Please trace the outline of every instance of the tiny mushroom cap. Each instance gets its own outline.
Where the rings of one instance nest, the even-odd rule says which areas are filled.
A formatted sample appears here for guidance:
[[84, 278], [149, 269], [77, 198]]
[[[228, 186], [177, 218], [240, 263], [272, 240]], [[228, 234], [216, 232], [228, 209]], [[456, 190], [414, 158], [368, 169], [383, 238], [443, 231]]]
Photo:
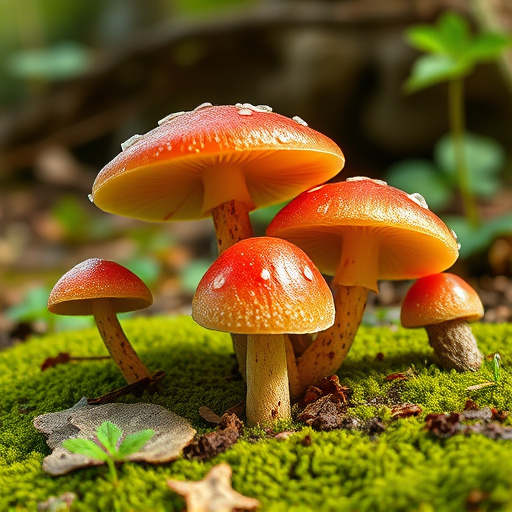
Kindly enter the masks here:
[[458, 245], [453, 232], [432, 212], [419, 194], [410, 195], [379, 180], [359, 177], [315, 187], [303, 193], [293, 200], [278, 213], [267, 229], [267, 235], [285, 238], [303, 249], [315, 263], [321, 272], [334, 276], [333, 283], [348, 286], [363, 286], [367, 289], [377, 291], [377, 279], [413, 279], [445, 270], [455, 262], [458, 256]]
[[329, 180], [343, 168], [344, 157], [339, 147], [329, 138], [310, 128], [299, 118], [291, 119], [272, 112], [269, 107], [246, 104], [215, 106], [204, 104], [192, 111], [177, 113], [162, 120], [159, 126], [145, 135], [132, 138], [122, 146], [123, 151], [100, 171], [93, 185], [91, 199], [100, 208], [109, 212], [149, 221], [196, 219], [207, 216], [212, 209], [233, 200], [246, 204], [249, 210], [289, 199], [310, 187]]
[[130, 344], [124, 333], [116, 315], [121, 312], [133, 311], [145, 308], [151, 305], [153, 300], [151, 293], [144, 283], [134, 274], [124, 267], [114, 262], [102, 259], [89, 259], [77, 265], [69, 271], [57, 282], [49, 296], [48, 309], [53, 313], [61, 315], [93, 315], [101, 336], [114, 361], [121, 371], [129, 385], [147, 378], [151, 384], [151, 375]]
[[301, 250], [285, 240], [267, 237], [245, 239], [239, 242], [221, 254], [202, 278], [197, 288], [192, 305], [193, 310], [192, 315], [195, 321], [206, 328], [234, 333], [252, 334], [308, 333], [320, 331], [331, 326], [334, 318], [334, 307], [332, 295], [327, 284], [312, 262]]
[[48, 309], [53, 313], [61, 315], [93, 315], [94, 301], [98, 299], [110, 299], [116, 313], [134, 311], [148, 307], [152, 304], [153, 299], [150, 291], [140, 278], [124, 267], [112, 261], [94, 258], [85, 261], [77, 265], [61, 277], [54, 287], [49, 297], [48, 304]]
[[463, 320], [467, 322], [478, 321], [484, 314], [483, 306], [479, 297], [475, 290], [461, 278], [451, 273], [440, 273], [418, 279], [409, 290], [404, 299], [401, 312], [401, 324], [407, 328], [418, 328], [454, 320]]

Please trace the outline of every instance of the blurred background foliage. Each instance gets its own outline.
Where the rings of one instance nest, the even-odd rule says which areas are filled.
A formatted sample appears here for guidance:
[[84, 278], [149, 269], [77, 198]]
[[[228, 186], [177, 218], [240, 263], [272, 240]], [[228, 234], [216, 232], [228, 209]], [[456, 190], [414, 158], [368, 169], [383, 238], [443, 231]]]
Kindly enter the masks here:
[[[120, 143], [136, 133], [145, 133], [170, 112], [188, 110], [206, 101], [218, 104], [242, 102], [271, 105], [277, 113], [304, 118], [310, 126], [335, 139], [346, 155], [346, 167], [337, 179], [360, 175], [389, 180], [394, 186], [425, 195], [432, 209], [458, 232], [462, 245], [461, 257], [454, 270], [477, 287], [487, 308], [488, 321], [511, 320], [512, 230], [512, 57], [508, 45], [512, 31], [512, 6], [508, 0], [130, 0], [0, 0], [0, 347], [33, 331], [74, 326], [73, 320], [52, 319], [46, 313], [46, 295], [61, 274], [88, 257], [110, 258], [129, 267], [148, 283], [156, 298], [148, 314], [187, 312], [195, 285], [215, 256], [211, 222], [148, 224], [103, 213], [87, 200], [97, 172], [120, 151]], [[457, 176], [457, 147], [450, 133], [450, 79], [463, 79], [464, 132], [461, 140], [471, 192], [476, 198], [479, 227], [470, 226]], [[372, 299], [380, 310], [367, 321], [396, 320], [396, 308], [409, 283], [381, 283], [379, 298]], [[260, 235], [278, 207], [251, 214]], [[451, 28], [440, 23], [447, 12], [452, 18]]]

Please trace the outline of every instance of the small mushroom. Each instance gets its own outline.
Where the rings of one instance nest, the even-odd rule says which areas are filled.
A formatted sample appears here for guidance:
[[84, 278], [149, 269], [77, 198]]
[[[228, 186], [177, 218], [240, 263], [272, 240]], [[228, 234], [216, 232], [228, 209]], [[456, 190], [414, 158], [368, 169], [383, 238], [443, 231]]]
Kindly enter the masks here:
[[151, 293], [144, 283], [134, 274], [124, 267], [114, 262], [102, 259], [89, 259], [77, 265], [61, 277], [54, 287], [50, 294], [48, 302], [48, 309], [53, 313], [61, 315], [93, 315], [97, 326], [103, 340], [114, 361], [121, 371], [127, 382], [131, 384], [145, 378], [151, 378], [149, 371], [137, 355], [127, 339], [117, 318], [117, 313], [139, 310], [150, 306], [153, 301]]
[[307, 333], [319, 331], [333, 325], [334, 307], [331, 293], [325, 281], [309, 258], [299, 249], [287, 241], [268, 237], [244, 239], [221, 254], [204, 275], [197, 288], [192, 305], [192, 315], [195, 321], [206, 328], [247, 335], [247, 391], [246, 408], [248, 425], [268, 424], [280, 419], [290, 419], [290, 403], [285, 341], [285, 333]]
[[484, 312], [482, 303], [476, 291], [460, 277], [450, 273], [440, 273], [418, 279], [409, 290], [404, 299], [401, 311], [401, 324], [407, 328], [425, 328], [431, 345], [441, 366], [448, 369], [455, 369], [461, 371], [476, 371], [481, 365], [483, 358], [471, 329], [469, 322], [476, 321], [482, 318]]
[[293, 200], [278, 213], [268, 227], [266, 235], [287, 239], [305, 251], [323, 274], [333, 275], [332, 284], [335, 293], [336, 317], [333, 327], [320, 333], [297, 360], [299, 387], [291, 392], [299, 397], [307, 387], [336, 372], [348, 353], [362, 318], [369, 289], [378, 292], [377, 279], [413, 279], [445, 270], [454, 263], [458, 255], [458, 245], [454, 236], [442, 220], [430, 211], [421, 196], [408, 194], [379, 180], [357, 177], [346, 181], [328, 184], [310, 189]]
[[[253, 236], [249, 211], [289, 199], [312, 186], [325, 182], [337, 174], [344, 167], [344, 157], [339, 147], [329, 138], [310, 128], [303, 122], [274, 113], [270, 107], [245, 104], [215, 106], [206, 103], [191, 111], [169, 116], [161, 121], [161, 125], [145, 135], [135, 137], [123, 145], [123, 151], [101, 170], [93, 185], [91, 198], [96, 206], [105, 211], [147, 221], [165, 221], [195, 219], [212, 216], [216, 232], [218, 248], [221, 252], [240, 240]], [[239, 337], [234, 344], [242, 375], [243, 370], [245, 339]]]

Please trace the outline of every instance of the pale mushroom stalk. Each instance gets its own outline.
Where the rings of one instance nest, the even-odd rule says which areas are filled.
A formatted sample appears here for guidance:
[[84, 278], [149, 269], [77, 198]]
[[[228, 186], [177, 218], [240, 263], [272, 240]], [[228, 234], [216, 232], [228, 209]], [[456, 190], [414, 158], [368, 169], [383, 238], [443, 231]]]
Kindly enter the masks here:
[[296, 382], [291, 381], [291, 393], [293, 398], [297, 398], [304, 394], [308, 386], [319, 381], [323, 378], [336, 372], [345, 359], [351, 347], [362, 319], [366, 305], [368, 289], [361, 286], [349, 286], [337, 285], [335, 289], [334, 301], [336, 310], [334, 325], [327, 330], [321, 331], [301, 356], [297, 360], [297, 372], [298, 376]]
[[461, 371], [477, 371], [481, 365], [483, 360], [483, 356], [478, 347], [470, 325], [464, 320], [456, 319], [438, 324], [430, 325], [425, 327], [431, 345], [441, 366], [448, 369], [455, 369]]
[[107, 298], [103, 299], [96, 299], [93, 303], [93, 315], [100, 334], [110, 354], [122, 373], [128, 383], [131, 384], [145, 378], [151, 378], [151, 374], [134, 350], [126, 337], [118, 319], [111, 299]]
[[284, 334], [266, 334], [256, 335], [247, 335], [247, 387], [246, 410], [247, 422], [249, 426], [269, 424], [280, 419], [287, 419], [291, 417], [290, 400], [288, 385], [288, 377]]

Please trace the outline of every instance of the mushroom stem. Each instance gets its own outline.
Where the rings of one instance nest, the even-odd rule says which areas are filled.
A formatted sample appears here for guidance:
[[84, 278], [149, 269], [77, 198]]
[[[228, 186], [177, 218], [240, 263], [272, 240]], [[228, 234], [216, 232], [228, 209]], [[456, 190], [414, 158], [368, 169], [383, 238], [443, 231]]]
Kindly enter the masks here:
[[250, 334], [247, 340], [247, 385], [246, 414], [248, 426], [269, 424], [281, 419], [291, 419], [290, 401], [285, 342], [285, 337], [281, 334], [262, 334], [256, 335]]
[[334, 299], [336, 311], [334, 325], [330, 328], [320, 332], [311, 344], [297, 360], [298, 385], [290, 391], [294, 398], [300, 397], [306, 390], [309, 385], [314, 385], [322, 379], [335, 373], [345, 359], [354, 339], [362, 318], [366, 305], [368, 289], [361, 286], [347, 286], [337, 285]]
[[483, 360], [483, 356], [479, 350], [470, 326], [465, 320], [457, 319], [427, 326], [426, 329], [431, 347], [432, 346], [441, 366], [448, 369], [455, 369], [459, 371], [475, 371], [479, 369]]
[[[211, 210], [216, 234], [219, 254], [241, 240], [252, 237], [253, 231], [249, 215], [249, 209], [247, 204], [240, 201], [233, 200], [223, 203]], [[246, 376], [246, 363], [247, 339], [246, 335], [232, 334], [231, 336], [240, 374], [245, 381]]]
[[219, 254], [241, 240], [252, 237], [253, 231], [249, 215], [249, 209], [247, 204], [240, 201], [232, 200], [221, 204], [211, 210], [216, 234]]
[[106, 346], [113, 359], [128, 383], [132, 384], [144, 378], [151, 378], [151, 374], [136, 353], [129, 342], [124, 333], [116, 315], [111, 299], [105, 298], [103, 299], [95, 299], [93, 302], [93, 313], [97, 327]]

